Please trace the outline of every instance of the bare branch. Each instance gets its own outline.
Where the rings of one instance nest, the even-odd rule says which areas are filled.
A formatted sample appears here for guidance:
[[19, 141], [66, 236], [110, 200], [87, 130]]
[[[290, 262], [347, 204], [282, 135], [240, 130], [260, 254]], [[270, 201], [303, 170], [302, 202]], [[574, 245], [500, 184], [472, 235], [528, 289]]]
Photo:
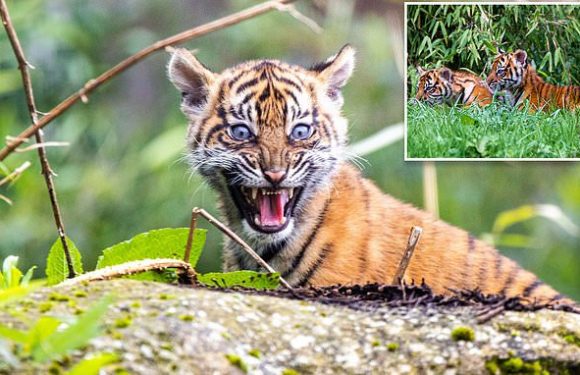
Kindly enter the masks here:
[[0, 150], [0, 161], [4, 160], [10, 154], [22, 143], [22, 139], [28, 138], [51, 122], [67, 110], [74, 104], [80, 100], [86, 103], [88, 100], [88, 94], [112, 78], [121, 73], [155, 52], [162, 50], [166, 47], [178, 44], [230, 26], [274, 10], [279, 10], [280, 6], [291, 3], [296, 0], [270, 0], [222, 18], [188, 30], [159, 41], [145, 48], [133, 55], [122, 61], [96, 78], [90, 80], [77, 92], [67, 98], [48, 112], [46, 116], [42, 117], [38, 122], [34, 123], [16, 137], [14, 141], [7, 144], [4, 148]]
[[297, 10], [293, 4], [286, 4], [282, 3], [277, 6], [278, 11], [283, 11], [288, 13], [297, 20], [301, 22], [311, 29], [314, 33], [321, 33], [323, 30], [321, 26], [320, 26], [313, 20]]
[[[40, 145], [37, 148], [43, 174], [49, 195], [52, 210], [58, 234], [62, 244], [69, 271], [69, 275], [70, 279], [76, 275], [67, 242], [60, 208], [59, 206], [53, 179], [53, 173], [46, 154], [42, 130], [39, 128], [34, 131], [37, 144]], [[38, 126], [38, 118], [31, 80], [28, 68], [32, 66], [26, 59], [16, 32], [12, 24], [5, 0], [0, 0], [0, 14], [9, 39], [20, 70], [29, 113], [33, 126]], [[11, 147], [23, 137], [18, 136], [18, 141], [10, 143]]]
[[49, 142], [37, 143], [28, 147], [20, 148], [15, 149], [15, 152], [20, 153], [22, 153], [30, 151], [35, 149], [49, 147], [66, 147], [70, 146], [70, 142], [63, 142], [51, 141], [53, 142]]
[[31, 164], [28, 160], [21, 165], [21, 166], [17, 168], [11, 173], [5, 177], [1, 180], [0, 181], [0, 186], [1, 186], [8, 182], [15, 181], [25, 170], [31, 166]]
[[431, 213], [434, 217], [439, 218], [438, 190], [436, 166], [434, 162], [429, 161], [423, 163], [423, 193], [424, 205], [427, 212]]
[[5, 202], [9, 205], [12, 205], [13, 204], [12, 200], [11, 200], [5, 196], [1, 194], [0, 195], [0, 200], [1, 200]]
[[399, 266], [393, 278], [392, 285], [398, 285], [403, 282], [406, 270], [409, 264], [422, 233], [422, 228], [414, 225], [411, 230], [406, 250], [399, 264]]
[[[196, 219], [198, 215], [204, 217], [207, 221], [229, 237], [241, 246], [243, 250], [247, 252], [260, 265], [269, 272], [276, 273], [276, 271], [266, 262], [245, 242], [229, 228], [203, 209], [196, 207], [192, 209], [192, 217], [188, 239], [185, 254], [188, 261], [191, 250], [191, 246], [193, 242]], [[290, 290], [293, 289], [287, 281], [280, 276], [280, 283]]]
[[103, 280], [108, 280], [116, 278], [140, 273], [155, 270], [163, 270], [169, 268], [176, 268], [184, 275], [190, 284], [195, 284], [196, 280], [196, 273], [190, 264], [176, 259], [148, 259], [129, 262], [113, 266], [107, 267], [83, 274], [77, 277], [63, 281], [60, 285], [66, 286], [77, 285], [80, 283]]

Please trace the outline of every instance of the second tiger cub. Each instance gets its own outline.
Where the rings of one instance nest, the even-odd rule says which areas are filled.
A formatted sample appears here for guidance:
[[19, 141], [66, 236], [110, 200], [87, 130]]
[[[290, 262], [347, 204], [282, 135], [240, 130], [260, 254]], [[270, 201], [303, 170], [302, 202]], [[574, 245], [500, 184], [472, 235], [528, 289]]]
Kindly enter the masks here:
[[482, 107], [490, 104], [493, 99], [493, 93], [485, 81], [475, 74], [465, 71], [452, 71], [451, 69], [444, 67], [436, 69], [425, 70], [418, 66], [418, 72], [420, 76], [417, 91], [416, 99], [424, 101], [430, 104], [442, 104], [446, 103], [452, 105], [459, 103], [469, 106], [475, 103]]

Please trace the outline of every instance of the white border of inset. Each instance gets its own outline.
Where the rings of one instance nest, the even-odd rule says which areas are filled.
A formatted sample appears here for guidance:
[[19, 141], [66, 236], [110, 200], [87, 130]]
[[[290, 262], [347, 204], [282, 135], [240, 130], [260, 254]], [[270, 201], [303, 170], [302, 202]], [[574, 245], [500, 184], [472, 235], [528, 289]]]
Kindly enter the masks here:
[[450, 162], [471, 162], [475, 161], [482, 162], [503, 162], [501, 161], [520, 162], [576, 162], [580, 161], [580, 158], [441, 158], [414, 158], [408, 157], [407, 150], [407, 112], [408, 94], [407, 90], [408, 82], [408, 68], [407, 64], [408, 60], [407, 41], [407, 11], [409, 5], [493, 5], [507, 5], [522, 6], [545, 5], [575, 5], [580, 9], [580, 2], [522, 2], [518, 1], [510, 2], [492, 2], [488, 1], [476, 2], [430, 2], [404, 1], [404, 59], [403, 66], [405, 67], [404, 80], [404, 162], [410, 161], [413, 162], [417, 161]]

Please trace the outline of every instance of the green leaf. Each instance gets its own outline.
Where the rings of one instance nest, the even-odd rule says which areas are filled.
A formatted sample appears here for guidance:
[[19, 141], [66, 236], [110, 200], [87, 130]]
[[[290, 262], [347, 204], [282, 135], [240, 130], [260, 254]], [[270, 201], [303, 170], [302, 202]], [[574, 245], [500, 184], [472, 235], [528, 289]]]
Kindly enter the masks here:
[[39, 319], [30, 330], [28, 334], [28, 341], [25, 349], [27, 353], [32, 353], [40, 349], [49, 337], [54, 334], [61, 323], [58, 319], [48, 316], [44, 316]]
[[69, 371], [65, 375], [98, 375], [101, 368], [109, 364], [119, 362], [119, 357], [112, 353], [102, 353], [89, 358], [83, 360], [76, 365]]
[[27, 332], [11, 328], [6, 326], [2, 324], [0, 324], [0, 336], [9, 340], [12, 341], [22, 344], [26, 344], [28, 341], [28, 336]]
[[[139, 234], [131, 239], [112, 246], [104, 250], [102, 255], [98, 258], [97, 269], [136, 260], [165, 258], [178, 259], [183, 259], [189, 228], [167, 228], [149, 231], [145, 233]], [[207, 231], [203, 229], [195, 229], [194, 238], [191, 251], [190, 260], [192, 267], [196, 265], [204, 245]]]
[[33, 359], [38, 362], [45, 362], [52, 359], [55, 359], [85, 345], [92, 339], [100, 334], [101, 320], [112, 301], [112, 296], [105, 296], [98, 301], [88, 310], [79, 316], [77, 320], [66, 328], [51, 335], [39, 346], [32, 352]]
[[580, 236], [580, 228], [563, 212], [561, 208], [555, 205], [547, 204], [539, 204], [535, 205], [524, 205], [514, 209], [501, 212], [497, 217], [494, 223], [492, 233], [497, 236], [501, 234], [509, 227], [519, 223], [524, 222], [537, 217], [542, 217], [550, 220], [561, 227], [564, 230], [573, 236]]
[[30, 268], [23, 277], [20, 283], [20, 285], [24, 286], [28, 285], [30, 281], [32, 278], [34, 270], [38, 267], [34, 266]]
[[239, 271], [224, 273], [209, 273], [201, 275], [198, 275], [198, 281], [207, 286], [226, 288], [229, 287], [238, 286], [260, 290], [267, 289], [274, 289], [278, 287], [280, 283], [280, 277], [279, 273], [262, 273], [243, 270], [245, 271]]
[[[47, 281], [47, 285], [53, 285], [61, 282], [67, 279], [69, 273], [67, 264], [62, 245], [61, 240], [57, 239], [51, 248], [48, 256], [46, 269]], [[66, 240], [72, 260], [74, 269], [77, 275], [82, 274], [83, 270], [80, 252], [72, 241], [67, 236]]]
[[[14, 279], [12, 271], [17, 267], [18, 257], [11, 255], [5, 258], [2, 266], [3, 280], [4, 284], [3, 288], [10, 288], [12, 285]], [[19, 285], [17, 282], [15, 286]]]

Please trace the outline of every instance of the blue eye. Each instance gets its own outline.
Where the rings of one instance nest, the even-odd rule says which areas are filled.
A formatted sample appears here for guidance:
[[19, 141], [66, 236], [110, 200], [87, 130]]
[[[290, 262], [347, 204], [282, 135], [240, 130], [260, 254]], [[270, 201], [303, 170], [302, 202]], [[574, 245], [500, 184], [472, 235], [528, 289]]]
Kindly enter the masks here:
[[236, 124], [232, 126], [231, 126], [229, 130], [229, 132], [232, 138], [239, 141], [245, 141], [250, 139], [254, 136], [253, 135], [249, 127], [243, 124]]
[[306, 124], [297, 124], [292, 130], [290, 136], [293, 140], [304, 140], [310, 138], [313, 132], [313, 130], [311, 126]]

